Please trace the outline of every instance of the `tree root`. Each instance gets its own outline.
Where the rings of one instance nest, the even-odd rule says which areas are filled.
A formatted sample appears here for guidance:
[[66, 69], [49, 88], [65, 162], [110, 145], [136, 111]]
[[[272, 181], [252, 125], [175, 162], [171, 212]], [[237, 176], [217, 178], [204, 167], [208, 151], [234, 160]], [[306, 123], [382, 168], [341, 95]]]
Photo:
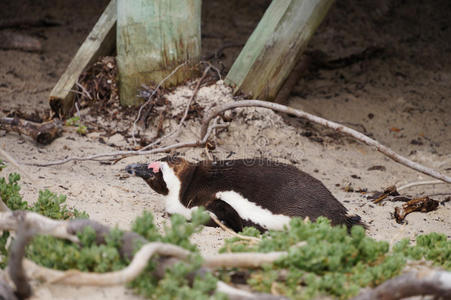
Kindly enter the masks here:
[[16, 117], [12, 118], [4, 117], [6, 118], [0, 118], [0, 127], [9, 130], [22, 134], [29, 136], [35, 141], [40, 144], [45, 145], [49, 144], [55, 139], [61, 135], [62, 131], [62, 122], [57, 119], [48, 122], [42, 123], [37, 123], [29, 121], [24, 120]]

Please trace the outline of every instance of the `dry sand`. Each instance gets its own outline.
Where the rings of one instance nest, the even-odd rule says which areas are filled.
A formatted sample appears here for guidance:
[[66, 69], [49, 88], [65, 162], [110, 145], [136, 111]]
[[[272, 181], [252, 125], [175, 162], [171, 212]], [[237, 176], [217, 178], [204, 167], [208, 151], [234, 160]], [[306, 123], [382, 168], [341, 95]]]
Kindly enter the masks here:
[[[359, 52], [370, 46], [385, 48], [384, 55], [336, 70], [321, 70], [308, 73], [297, 85], [298, 94], [288, 100], [291, 106], [347, 125], [367, 134], [411, 159], [451, 175], [451, 21], [440, 5], [449, 5], [446, 1], [436, 4], [401, 4], [394, 1], [375, 15], [367, 13], [368, 6], [357, 7], [340, 3], [333, 8], [311, 43], [310, 50], [319, 49], [336, 58]], [[394, 242], [403, 238], [413, 239], [420, 233], [441, 232], [451, 237], [451, 203], [446, 203], [433, 212], [409, 214], [405, 225], [397, 224], [392, 216], [395, 207], [401, 203], [385, 202], [381, 205], [372, 205], [365, 194], [344, 192], [344, 187], [351, 185], [355, 189], [380, 190], [391, 185], [431, 179], [394, 162], [364, 145], [302, 120], [285, 117], [264, 109], [246, 108], [229, 113], [233, 120], [227, 130], [220, 131], [215, 139], [217, 146], [211, 154], [219, 158], [233, 158], [262, 156], [292, 164], [321, 180], [352, 213], [360, 215], [369, 226], [368, 233], [374, 238]], [[167, 219], [161, 197], [149, 189], [141, 179], [128, 177], [123, 170], [128, 163], [154, 160], [164, 155], [146, 157], [130, 157], [110, 166], [91, 161], [70, 163], [51, 167], [25, 167], [37, 184], [33, 185], [29, 179], [23, 176], [21, 193], [26, 201], [35, 201], [39, 189], [47, 188], [54, 192], [67, 195], [67, 205], [87, 212], [95, 220], [129, 230], [131, 221], [145, 210], [152, 211], [160, 229]], [[46, 8], [67, 21], [62, 27], [29, 29], [31, 33], [43, 37], [44, 50], [41, 54], [10, 51], [0, 51], [0, 117], [19, 109], [30, 112], [47, 109], [46, 97], [102, 9], [99, 3], [87, 10], [86, 0], [71, 10], [56, 0], [59, 5], [48, 7], [45, 1], [33, 8], [45, 15]], [[0, 131], [0, 146], [22, 163], [42, 162], [69, 157], [116, 151], [129, 145], [120, 133], [107, 138], [104, 132], [91, 132], [85, 137], [79, 136], [72, 127], [66, 127], [63, 135], [48, 146], [39, 146], [26, 137]], [[44, 286], [37, 289], [35, 299], [139, 299], [123, 288], [68, 288]], [[217, 228], [207, 228], [192, 238], [204, 253], [215, 253], [229, 235]], [[229, 89], [221, 81], [214, 85], [201, 88], [196, 101], [202, 106], [219, 102], [234, 101]], [[246, 22], [240, 17], [234, 26], [235, 34], [223, 33], [230, 38], [238, 36], [244, 40], [261, 13], [264, 2], [236, 13], [253, 16]], [[170, 115], [175, 115], [184, 108], [193, 88], [192, 84], [179, 88], [167, 96], [173, 107]], [[450, 185], [432, 185], [405, 190], [408, 195], [417, 196], [451, 192]], [[181, 133], [167, 142], [192, 140], [199, 132], [199, 119], [190, 119]], [[4, 15], [11, 18], [30, 3], [0, 4]], [[192, 161], [206, 159], [203, 149], [186, 149], [179, 152]], [[131, 128], [134, 113], [111, 125], [119, 129]], [[85, 121], [105, 123], [106, 117], [91, 115], [86, 108], [81, 113]], [[211, 36], [217, 34], [221, 29], [213, 22], [205, 25]], [[164, 124], [164, 132], [169, 132], [178, 123], [168, 117]], [[212, 9], [205, 12], [207, 21], [213, 19], [219, 11]], [[232, 61], [237, 52], [228, 49], [226, 61]], [[218, 45], [207, 39], [205, 49], [214, 49]], [[384, 166], [385, 170], [368, 171], [371, 166]], [[10, 164], [1, 174], [17, 171]], [[151, 126], [145, 133], [153, 137], [155, 129]], [[446, 196], [439, 195], [432, 198], [443, 200]], [[80, 13], [76, 18], [70, 10]], [[415, 16], [417, 10], [423, 14]], [[101, 137], [106, 143], [98, 142]]]

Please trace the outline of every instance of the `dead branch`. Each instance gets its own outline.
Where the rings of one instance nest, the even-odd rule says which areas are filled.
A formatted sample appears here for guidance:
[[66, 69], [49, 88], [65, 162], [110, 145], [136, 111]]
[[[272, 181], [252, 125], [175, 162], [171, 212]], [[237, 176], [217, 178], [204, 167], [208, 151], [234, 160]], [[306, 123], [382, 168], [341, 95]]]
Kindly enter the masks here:
[[392, 185], [394, 186], [390, 186], [385, 189], [382, 194], [373, 200], [372, 201], [374, 204], [379, 203], [389, 196], [395, 196], [399, 195], [398, 190], [397, 192], [396, 186]]
[[363, 134], [355, 130], [335, 122], [310, 114], [306, 112], [283, 105], [259, 100], [243, 100], [234, 102], [222, 104], [211, 109], [204, 117], [201, 129], [201, 136], [205, 136], [210, 122], [214, 117], [223, 112], [234, 108], [251, 107], [260, 107], [292, 115], [303, 118], [320, 125], [333, 129], [338, 132], [348, 135], [368, 145], [376, 148], [376, 150], [382, 153], [396, 162], [415, 170], [448, 183], [451, 183], [451, 177], [424, 166], [398, 154], [391, 149], [385, 146]]
[[18, 300], [18, 299], [14, 293], [14, 290], [7, 282], [0, 279], [0, 299], [11, 300]]
[[435, 210], [439, 205], [439, 201], [434, 200], [428, 197], [419, 198], [413, 199], [407, 202], [400, 207], [395, 207], [395, 211], [394, 215], [397, 223], [402, 223], [407, 215], [413, 212], [418, 211], [423, 212], [427, 212]]
[[173, 144], [166, 146], [161, 147], [148, 150], [126, 151], [122, 151], [105, 153], [92, 155], [84, 157], [69, 157], [62, 160], [44, 163], [25, 163], [25, 165], [37, 166], [44, 167], [48, 166], [64, 164], [71, 161], [82, 161], [97, 160], [101, 158], [109, 157], [122, 158], [129, 156], [138, 155], [147, 155], [167, 152], [173, 150], [181, 148], [198, 147], [203, 147], [207, 142], [209, 137], [216, 128], [222, 128], [226, 126], [226, 124], [212, 124], [207, 130], [206, 136], [201, 139], [185, 142]]
[[[125, 232], [122, 238], [120, 250], [121, 255], [132, 257], [131, 263], [120, 271], [104, 273], [89, 273], [72, 270], [66, 271], [61, 271], [45, 268], [25, 259], [18, 261], [17, 257], [21, 257], [20, 250], [10, 266], [15, 269], [23, 263], [25, 267], [27, 277], [53, 283], [79, 286], [83, 285], [96, 286], [108, 286], [122, 284], [132, 281], [143, 271], [152, 257], [157, 254], [163, 257], [179, 260], [187, 260], [191, 252], [176, 245], [157, 242], [148, 242], [143, 245], [137, 253], [133, 255], [134, 245], [138, 240], [146, 243], [144, 238], [133, 232]], [[40, 234], [45, 234], [78, 242], [77, 233], [83, 231], [86, 226], [90, 226], [96, 231], [96, 243], [104, 243], [105, 237], [110, 231], [109, 227], [88, 219], [64, 221], [56, 221], [32, 212], [20, 211], [0, 213], [0, 230], [19, 230], [19, 236], [25, 237], [15, 245], [24, 247], [33, 233]], [[257, 267], [263, 263], [271, 263], [287, 252], [275, 252], [266, 254], [237, 253], [216, 255], [205, 258], [204, 268], [232, 265], [238, 267]], [[285, 298], [273, 298], [269, 295], [251, 293], [234, 288], [220, 281], [219, 280], [217, 290], [228, 294], [233, 299], [259, 299], [263, 296], [269, 299], [287, 299]], [[22, 232], [21, 228], [26, 228], [29, 232]]]
[[194, 101], [196, 96], [197, 96], [201, 84], [207, 75], [211, 68], [209, 65], [204, 71], [201, 77], [198, 81], [193, 92], [193, 93], [188, 101], [183, 115], [179, 123], [175, 129], [171, 132], [168, 134], [161, 137], [155, 141], [144, 147], [140, 150], [146, 150], [153, 147], [154, 146], [164, 140], [174, 135], [178, 135], [181, 130], [184, 123], [188, 115], [189, 110], [192, 102]]
[[210, 217], [220, 228], [229, 233], [233, 236], [237, 237], [243, 240], [248, 240], [254, 242], [258, 242], [262, 240], [259, 238], [254, 237], [250, 236], [245, 236], [238, 233], [237, 233], [222, 223], [217, 217], [212, 214], [210, 214]]
[[151, 94], [146, 102], [141, 105], [138, 111], [138, 114], [135, 120], [134, 120], [132, 132], [132, 138], [135, 145], [136, 145], [136, 143], [135, 134], [138, 121], [140, 120], [143, 109], [149, 104], [159, 89], [163, 84], [163, 83], [176, 73], [179, 69], [188, 63], [189, 62], [184, 62], [176, 67], [173, 71], [160, 81]]
[[205, 145], [213, 129], [221, 124], [210, 125], [211, 120], [224, 111], [236, 108], [251, 107], [259, 107], [297, 116], [326, 127], [333, 129], [338, 132], [348, 135], [370, 146], [374, 147], [380, 152], [395, 161], [407, 167], [448, 183], [451, 183], [451, 177], [415, 162], [398, 154], [391, 149], [385, 146], [363, 134], [355, 130], [340, 124], [284, 105], [258, 100], [243, 100], [229, 103], [214, 107], [205, 114], [202, 122], [200, 134], [201, 139], [185, 143], [178, 143], [154, 149], [141, 151], [123, 151], [110, 153], [98, 154], [85, 157], [71, 157], [63, 160], [46, 163], [33, 163], [28, 165], [41, 166], [46, 166], [63, 164], [72, 161], [78, 161], [93, 160], [104, 157], [112, 157], [138, 155], [146, 155], [164, 152], [175, 149], [186, 147], [197, 147]]
[[16, 117], [12, 118], [4, 117], [6, 118], [0, 118], [0, 127], [5, 129], [10, 130], [29, 136], [38, 143], [45, 145], [49, 144], [55, 139], [61, 135], [62, 131], [62, 122], [57, 119], [48, 122], [42, 123], [37, 123], [21, 119]]
[[264, 264], [270, 264], [274, 262], [287, 254], [287, 252], [270, 252], [266, 253], [230, 253], [218, 254], [204, 257], [204, 261], [203, 266], [211, 268], [227, 267], [248, 268], [256, 268], [260, 267]]
[[33, 212], [17, 211], [10, 211], [6, 212], [0, 212], [0, 230], [17, 231], [19, 227], [18, 227], [22, 222], [26, 222], [28, 224], [32, 224], [32, 226], [37, 233], [51, 235], [60, 238], [67, 239], [75, 243], [79, 242], [77, 236], [69, 233], [67, 227], [68, 223], [64, 221], [57, 221], [43, 216], [39, 214]]
[[16, 288], [15, 294], [18, 299], [26, 299], [30, 297], [32, 293], [32, 289], [25, 272], [23, 264], [23, 258], [25, 257], [25, 253], [26, 247], [31, 240], [33, 236], [33, 230], [26, 222], [22, 222], [18, 224], [18, 230], [16, 233], [16, 237], [13, 243], [9, 253], [8, 266], [9, 275], [14, 284]]
[[123, 269], [119, 271], [103, 273], [95, 273], [79, 272], [72, 270], [66, 272], [60, 271], [60, 276], [52, 280], [53, 283], [58, 283], [67, 285], [82, 286], [110, 286], [128, 283], [137, 277], [146, 267], [151, 258], [156, 255], [160, 255], [177, 258], [181, 260], [186, 260], [190, 254], [190, 252], [178, 246], [156, 242], [145, 244], [135, 255], [131, 263]]
[[451, 272], [427, 269], [426, 270], [414, 271], [400, 275], [383, 283], [377, 287], [371, 290], [362, 293], [352, 300], [369, 300], [373, 299], [394, 300], [415, 296], [426, 295], [431, 295], [443, 299], [451, 299]]
[[[41, 267], [25, 259], [24, 264], [28, 278], [32, 278], [60, 284], [73, 285], [109, 286], [116, 284], [123, 284], [136, 278], [145, 267], [149, 259], [156, 254], [174, 260], [186, 260], [191, 252], [175, 245], [156, 242], [146, 243], [135, 255], [130, 265], [120, 271], [100, 274], [96, 273], [86, 273], [72, 270], [64, 272]], [[446, 299], [451, 297], [451, 273], [439, 270], [426, 269], [421, 271], [413, 271], [399, 276], [384, 283], [372, 290], [363, 292], [353, 300], [380, 299], [386, 299], [390, 300], [419, 295], [433, 295]], [[21, 224], [25, 224], [40, 234], [44, 233], [59, 237], [74, 236], [86, 226], [92, 226], [98, 235], [97, 242], [101, 242], [110, 229], [106, 226], [90, 220], [55, 221], [31, 212], [18, 212], [0, 214], [0, 230], [17, 230]], [[235, 253], [221, 254], [204, 257], [204, 268], [232, 267], [251, 268], [259, 267], [263, 264], [273, 262], [283, 256], [287, 252], [274, 252], [270, 253]], [[233, 299], [286, 299], [284, 298], [275, 298], [269, 295], [255, 294], [234, 288], [219, 281], [217, 287], [217, 291], [225, 292]], [[137, 239], [144, 239], [137, 234], [133, 234], [128, 241], [121, 241], [130, 245]], [[48, 223], [61, 228], [48, 230]], [[163, 261], [166, 267], [174, 262]], [[3, 222], [6, 218], [10, 222]], [[13, 263], [17, 265], [17, 260]]]
[[401, 186], [397, 188], [397, 191], [399, 191], [413, 187], [424, 185], [429, 185], [442, 184], [445, 182], [437, 180], [432, 180], [434, 181], [426, 181], [412, 182]]

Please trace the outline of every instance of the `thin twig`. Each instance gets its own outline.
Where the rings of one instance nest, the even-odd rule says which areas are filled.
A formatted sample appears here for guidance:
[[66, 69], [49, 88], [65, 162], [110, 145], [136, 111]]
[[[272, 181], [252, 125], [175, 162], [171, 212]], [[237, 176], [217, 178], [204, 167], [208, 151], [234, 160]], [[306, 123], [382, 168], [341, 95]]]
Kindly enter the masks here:
[[397, 188], [397, 191], [399, 191], [413, 187], [417, 186], [426, 185], [444, 184], [445, 182], [438, 180], [434, 180], [432, 181], [426, 181], [412, 182], [401, 186]]
[[258, 242], [262, 240], [259, 238], [249, 236], [245, 236], [237, 233], [222, 223], [216, 216], [212, 215], [210, 215], [210, 218], [221, 228], [225, 231], [229, 233], [235, 237], [239, 238], [243, 240], [248, 240], [254, 242]]
[[234, 102], [227, 103], [214, 107], [208, 111], [203, 120], [200, 135], [203, 140], [184, 143], [180, 143], [146, 151], [124, 151], [113, 153], [98, 154], [86, 157], [74, 157], [59, 161], [39, 164], [30, 164], [37, 166], [45, 166], [61, 164], [75, 160], [90, 160], [101, 157], [125, 155], [145, 155], [163, 152], [170, 150], [184, 147], [203, 146], [208, 140], [209, 135], [211, 134], [212, 126], [209, 125], [212, 119], [224, 111], [236, 108], [251, 107], [260, 107], [293, 115], [335, 130], [350, 136], [370, 146], [375, 147], [378, 151], [387, 156], [396, 162], [415, 170], [448, 183], [451, 183], [451, 177], [432, 169], [410, 160], [398, 154], [391, 149], [385, 146], [363, 134], [355, 130], [345, 126], [305, 112], [301, 110], [295, 109], [284, 105], [258, 100], [243, 100]]
[[396, 162], [415, 170], [448, 183], [451, 183], [451, 177], [415, 162], [396, 153], [391, 149], [385, 146], [363, 134], [355, 130], [335, 122], [310, 114], [306, 112], [283, 105], [259, 100], [242, 100], [223, 104], [213, 108], [204, 117], [201, 130], [201, 136], [203, 136], [207, 130], [210, 122], [213, 118], [224, 111], [236, 108], [249, 107], [259, 107], [293, 115], [335, 130], [336, 131], [350, 136], [370, 146], [374, 147], [379, 151]]
[[174, 135], [177, 135], [180, 131], [188, 115], [191, 104], [194, 100], [197, 95], [198, 92], [201, 84], [203, 80], [204, 80], [210, 69], [210, 67], [207, 67], [204, 71], [202, 76], [201, 77], [198, 81], [194, 90], [193, 93], [188, 101], [185, 109], [184, 114], [176, 128], [173, 131], [166, 135], [158, 139], [150, 144], [145, 146], [140, 150], [146, 150], [150, 148], [164, 140]]
[[82, 91], [82, 95], [86, 96], [89, 100], [93, 100], [92, 96], [91, 95], [84, 86], [77, 81], [76, 84]]
[[38, 184], [36, 180], [26, 171], [24, 167], [19, 164], [11, 155], [0, 147], [0, 155], [4, 157], [7, 160], [20, 171], [20, 173], [29, 179], [31, 183], [35, 186], [38, 186]]
[[45, 167], [54, 165], [58, 165], [67, 163], [71, 161], [89, 161], [96, 160], [100, 158], [111, 157], [123, 158], [128, 156], [141, 155], [147, 155], [161, 153], [181, 148], [197, 147], [204, 146], [208, 140], [214, 129], [218, 128], [222, 128], [228, 125], [226, 124], [213, 124], [208, 128], [205, 136], [200, 140], [196, 140], [187, 142], [183, 142], [144, 151], [141, 150], [133, 151], [134, 150], [113, 152], [97, 154], [84, 157], [71, 157], [61, 160], [44, 163], [26, 163], [26, 165]]
[[187, 61], [179, 65], [169, 74], [159, 82], [157, 86], [149, 97], [147, 101], [140, 106], [137, 117], [136, 118], [133, 123], [132, 133], [132, 137], [134, 145], [136, 145], [136, 140], [135, 136], [136, 128], [137, 123], [141, 117], [142, 111], [151, 101], [154, 96], [157, 92], [164, 82], [174, 75], [179, 69], [188, 63]]
[[222, 80], [221, 72], [220, 71], [217, 67], [213, 65], [208, 61], [202, 61], [199, 63], [204, 64], [205, 64], [215, 71], [217, 73], [219, 80]]

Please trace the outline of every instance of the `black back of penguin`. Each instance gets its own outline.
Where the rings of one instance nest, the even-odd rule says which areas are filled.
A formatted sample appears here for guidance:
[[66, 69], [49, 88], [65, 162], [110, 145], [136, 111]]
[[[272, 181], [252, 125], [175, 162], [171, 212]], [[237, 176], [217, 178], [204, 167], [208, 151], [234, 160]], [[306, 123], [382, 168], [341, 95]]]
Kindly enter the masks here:
[[320, 216], [324, 216], [330, 219], [333, 225], [344, 224], [349, 226], [360, 223], [360, 218], [356, 216], [351, 217], [347, 215], [347, 210], [330, 192], [320, 181], [293, 166], [264, 159], [254, 159], [250, 160], [206, 161], [199, 162], [192, 171], [190, 176], [182, 183], [186, 188], [182, 189], [181, 202], [186, 206], [190, 207], [204, 205], [211, 200], [212, 195], [224, 191], [233, 191], [259, 206], [270, 211], [274, 214], [279, 214], [294, 217], [308, 217], [313, 220]]

